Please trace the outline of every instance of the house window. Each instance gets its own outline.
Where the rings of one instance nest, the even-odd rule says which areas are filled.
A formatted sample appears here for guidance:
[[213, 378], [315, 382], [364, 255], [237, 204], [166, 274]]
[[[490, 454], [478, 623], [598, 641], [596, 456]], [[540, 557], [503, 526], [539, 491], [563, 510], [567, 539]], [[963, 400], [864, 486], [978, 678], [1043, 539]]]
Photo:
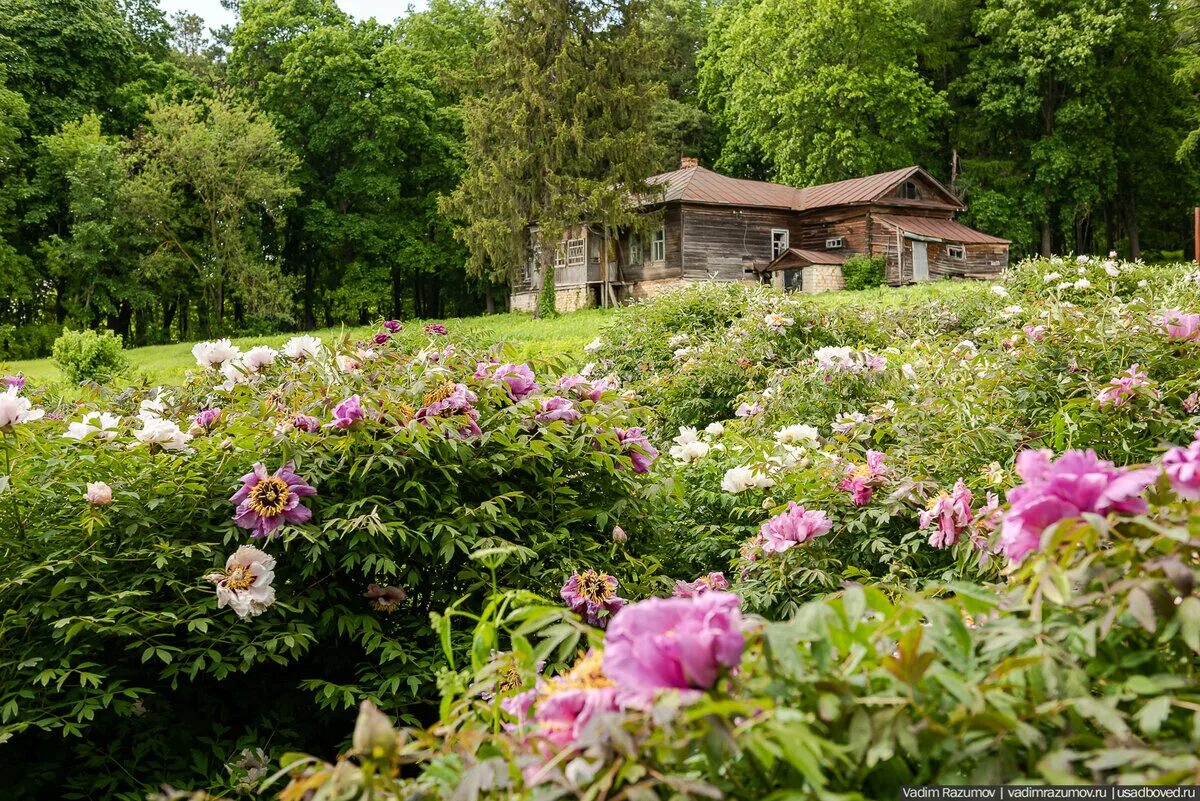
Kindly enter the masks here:
[[631, 232], [629, 238], [629, 259], [631, 265], [641, 265], [643, 260], [641, 239], [638, 233]]
[[561, 246], [555, 250], [554, 267], [557, 269], [562, 269], [565, 265], [565, 255]]
[[906, 181], [903, 185], [901, 195], [904, 199], [915, 200], [920, 200], [920, 193], [915, 183], [911, 181]]
[[566, 254], [566, 265], [569, 267], [582, 265], [586, 262], [585, 245], [585, 240], [581, 238], [579, 239], [570, 239], [567, 241]]
[[842, 237], [835, 237], [826, 239], [825, 246], [827, 250], [832, 250], [844, 248], [844, 242]]
[[960, 245], [949, 245], [947, 248], [947, 253], [950, 258], [960, 260], [965, 259], [965, 247]]
[[660, 228], [654, 232], [651, 244], [651, 260], [655, 262], [661, 262], [665, 261], [665, 228]]
[[771, 253], [773, 260], [788, 250], [789, 246], [789, 231], [786, 229], [772, 229], [771, 234]]

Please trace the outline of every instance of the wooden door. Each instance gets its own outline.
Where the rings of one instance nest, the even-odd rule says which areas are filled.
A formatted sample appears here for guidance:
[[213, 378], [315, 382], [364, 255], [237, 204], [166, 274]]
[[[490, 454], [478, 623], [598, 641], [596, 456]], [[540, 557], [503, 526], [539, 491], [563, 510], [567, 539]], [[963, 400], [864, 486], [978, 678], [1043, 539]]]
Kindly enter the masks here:
[[914, 282], [929, 281], [929, 269], [928, 260], [927, 243], [923, 241], [913, 240], [911, 243], [912, 250], [913, 272], [913, 278]]

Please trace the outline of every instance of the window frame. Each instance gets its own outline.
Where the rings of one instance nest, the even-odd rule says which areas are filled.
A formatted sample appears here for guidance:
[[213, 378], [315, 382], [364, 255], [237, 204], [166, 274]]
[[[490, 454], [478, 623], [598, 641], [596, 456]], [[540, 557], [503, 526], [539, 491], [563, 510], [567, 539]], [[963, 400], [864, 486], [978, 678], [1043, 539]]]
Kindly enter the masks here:
[[901, 188], [901, 197], [906, 200], [921, 200], [921, 196], [920, 191], [915, 182], [906, 179]]
[[586, 238], [575, 238], [566, 240], [565, 251], [565, 266], [570, 267], [578, 267], [586, 264], [587, 260]]
[[639, 265], [644, 263], [642, 244], [641, 237], [637, 231], [631, 231], [629, 235], [629, 257], [631, 265]]
[[[771, 249], [771, 256], [772, 260], [787, 252], [790, 247], [790, 233], [789, 229], [783, 228], [772, 228], [770, 233]], [[777, 235], [783, 236], [777, 240]]]
[[959, 260], [965, 260], [966, 250], [965, 245], [959, 244], [948, 244], [946, 247], [947, 256], [952, 259]]
[[835, 250], [844, 248], [844, 237], [840, 236], [835, 237], [828, 237], [825, 241], [825, 250]]
[[654, 263], [661, 263], [665, 262], [665, 227], [660, 227], [654, 232], [651, 242], [651, 261]]

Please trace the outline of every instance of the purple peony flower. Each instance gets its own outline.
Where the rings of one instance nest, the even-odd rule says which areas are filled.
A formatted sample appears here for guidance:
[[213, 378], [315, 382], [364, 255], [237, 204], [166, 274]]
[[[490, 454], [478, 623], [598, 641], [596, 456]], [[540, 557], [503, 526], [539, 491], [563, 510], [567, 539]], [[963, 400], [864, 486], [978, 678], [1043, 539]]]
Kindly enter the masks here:
[[23, 376], [17, 375], [9, 375], [0, 379], [0, 383], [7, 387], [15, 387], [19, 389], [23, 388], [26, 384], [26, 380]]
[[423, 329], [426, 334], [433, 335], [439, 335], [444, 336], [448, 334], [448, 330], [446, 326], [442, 324], [427, 324]]
[[386, 343], [391, 339], [391, 334], [384, 332], [379, 332], [372, 338], [372, 342], [377, 345], [382, 345]]
[[628, 429], [615, 428], [614, 431], [624, 451], [628, 453], [632, 463], [633, 472], [641, 474], [648, 472], [651, 466], [658, 456], [658, 451], [650, 443], [641, 427], [632, 427]]
[[388, 320], [383, 323], [383, 328], [390, 332], [395, 333], [401, 330], [402, 324], [397, 320]]
[[369, 599], [372, 609], [389, 614], [397, 610], [407, 598], [407, 594], [402, 588], [389, 585], [384, 588], [371, 582], [362, 597]]
[[196, 415], [193, 422], [197, 427], [206, 431], [210, 431], [215, 425], [219, 419], [223, 410], [219, 407], [215, 407], [203, 411]]
[[623, 690], [646, 693], [667, 689], [690, 690], [706, 690], [715, 685], [722, 671], [735, 669], [740, 664], [745, 643], [738, 595], [716, 591], [706, 592], [691, 598], [653, 598], [629, 605], [613, 618], [607, 633], [603, 672]]
[[360, 396], [355, 394], [336, 405], [333, 410], [334, 419], [329, 425], [341, 429], [349, 429], [364, 419], [365, 414], [361, 404]]
[[628, 602], [616, 595], [618, 580], [613, 576], [587, 569], [580, 573], [575, 573], [565, 582], [560, 591], [560, 595], [572, 612], [583, 615], [591, 626], [604, 626], [608, 620]]
[[674, 586], [673, 597], [690, 598], [707, 592], [728, 590], [730, 584], [722, 572], [711, 572], [691, 582], [677, 581]]
[[461, 383], [447, 382], [424, 394], [424, 407], [418, 410], [414, 418], [423, 425], [430, 428], [432, 418], [458, 417], [465, 419], [466, 424], [458, 431], [463, 436], [472, 436], [482, 433], [477, 424], [478, 412], [470, 405], [477, 401], [477, 396]]
[[1045, 529], [1065, 519], [1077, 518], [1083, 513], [1107, 514], [1111, 512], [1123, 514], [1139, 514], [1147, 511], [1147, 503], [1138, 496], [1156, 479], [1157, 471], [1152, 468], [1132, 469], [1115, 467], [1112, 462], [1099, 459], [1093, 450], [1068, 450], [1055, 462], [1049, 449], [1024, 451], [1017, 456], [1016, 471], [1025, 482], [1006, 493], [1011, 508], [1003, 516], [999, 545], [1012, 562], [1020, 561], [1027, 553], [1038, 548]]
[[308, 433], [314, 433], [320, 430], [321, 425], [319, 418], [301, 413], [297, 413], [293, 418], [292, 423], [295, 429]]
[[229, 500], [237, 506], [233, 520], [238, 526], [252, 531], [254, 537], [267, 537], [286, 522], [296, 524], [307, 522], [312, 516], [311, 510], [300, 504], [301, 497], [317, 495], [316, 490], [293, 472], [295, 464], [289, 461], [269, 476], [263, 463], [255, 463], [252, 471], [241, 478], [243, 485]]
[[559, 420], [569, 423], [574, 422], [582, 417], [581, 413], [575, 409], [573, 404], [569, 399], [555, 396], [541, 400], [541, 410], [534, 418], [539, 422], [548, 422]]
[[1186, 447], [1172, 447], [1162, 458], [1162, 464], [1173, 490], [1181, 497], [1188, 500], [1200, 500], [1200, 432], [1196, 432], [1196, 439]]
[[614, 377], [606, 377], [592, 382], [589, 388], [584, 393], [587, 398], [593, 402], [598, 402], [604, 392], [618, 387], [619, 383]]
[[935, 530], [930, 536], [929, 543], [936, 548], [946, 548], [958, 542], [960, 535], [970, 526], [973, 516], [971, 505], [973, 498], [972, 494], [960, 477], [954, 486], [952, 492], [948, 494], [944, 492], [935, 497], [928, 509], [919, 514], [919, 523], [921, 528], [929, 528], [932, 524], [936, 524]]
[[808, 542], [829, 532], [833, 525], [823, 510], [808, 510], [794, 502], [789, 502], [788, 509], [764, 523], [761, 528], [761, 549], [768, 553], [783, 553], [794, 546]]
[[493, 373], [493, 377], [504, 382], [507, 386], [509, 396], [515, 402], [519, 402], [538, 389], [533, 371], [525, 364], [518, 365], [509, 363], [498, 366]]

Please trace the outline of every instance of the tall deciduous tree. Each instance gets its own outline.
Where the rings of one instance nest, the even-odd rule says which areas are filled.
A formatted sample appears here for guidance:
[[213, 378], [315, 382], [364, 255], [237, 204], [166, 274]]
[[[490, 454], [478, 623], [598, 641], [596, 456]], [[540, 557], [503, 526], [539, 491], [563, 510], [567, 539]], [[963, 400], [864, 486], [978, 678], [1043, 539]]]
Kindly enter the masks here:
[[581, 0], [508, 0], [498, 11], [493, 39], [484, 53], [476, 93], [466, 100], [467, 169], [462, 183], [443, 207], [465, 220], [460, 236], [470, 249], [469, 269], [475, 275], [491, 279], [514, 275], [525, 258], [527, 226], [537, 223], [544, 239], [554, 241], [566, 226], [585, 220], [614, 227], [636, 224], [639, 219], [628, 203], [631, 193], [650, 193], [643, 180], [659, 170], [663, 147], [653, 134], [654, 112], [665, 92], [657, 81], [659, 53], [643, 26], [645, 6], [641, 0], [617, 0], [611, 4]]

